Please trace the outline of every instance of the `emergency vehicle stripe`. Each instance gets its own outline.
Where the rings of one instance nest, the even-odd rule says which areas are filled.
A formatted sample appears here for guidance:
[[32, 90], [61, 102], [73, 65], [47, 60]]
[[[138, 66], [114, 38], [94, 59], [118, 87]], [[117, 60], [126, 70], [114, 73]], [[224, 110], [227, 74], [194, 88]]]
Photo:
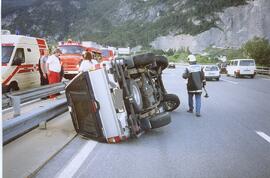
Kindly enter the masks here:
[[2, 42], [2, 46], [16, 46], [12, 43], [5, 43], [3, 44]]
[[18, 72], [18, 73], [22, 73], [33, 72], [35, 70], [33, 69], [23, 69], [19, 71]]
[[34, 71], [34, 67], [33, 69], [34, 65], [32, 64], [27, 64], [29, 65], [25, 65], [17, 66], [14, 71], [10, 74], [6, 80], [4, 80], [3, 84], [6, 85], [17, 72], [20, 73], [25, 73]]

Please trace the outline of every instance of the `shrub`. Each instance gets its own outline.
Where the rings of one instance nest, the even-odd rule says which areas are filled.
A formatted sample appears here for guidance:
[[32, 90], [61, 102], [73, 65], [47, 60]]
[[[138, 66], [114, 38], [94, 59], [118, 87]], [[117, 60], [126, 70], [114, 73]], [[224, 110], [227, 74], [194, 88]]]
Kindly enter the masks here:
[[244, 53], [247, 57], [255, 59], [256, 63], [260, 65], [270, 66], [270, 45], [268, 40], [264, 38], [254, 37], [253, 39], [244, 44], [242, 48], [244, 52]]

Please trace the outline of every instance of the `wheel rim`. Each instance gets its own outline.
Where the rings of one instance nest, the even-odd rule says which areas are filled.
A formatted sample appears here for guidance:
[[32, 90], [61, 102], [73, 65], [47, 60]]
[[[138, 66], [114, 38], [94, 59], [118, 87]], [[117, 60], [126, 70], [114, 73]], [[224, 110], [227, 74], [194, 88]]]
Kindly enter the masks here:
[[140, 94], [136, 86], [133, 86], [132, 89], [133, 93], [133, 97], [136, 103], [139, 105], [141, 104], [140, 98]]

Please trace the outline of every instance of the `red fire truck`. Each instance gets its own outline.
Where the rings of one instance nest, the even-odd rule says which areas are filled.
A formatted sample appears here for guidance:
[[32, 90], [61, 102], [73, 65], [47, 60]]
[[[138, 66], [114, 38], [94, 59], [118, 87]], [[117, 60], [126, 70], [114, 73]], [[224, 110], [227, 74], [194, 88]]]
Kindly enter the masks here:
[[61, 62], [64, 72], [64, 78], [69, 79], [71, 79], [76, 76], [79, 72], [78, 70], [81, 62], [83, 58], [82, 54], [85, 50], [93, 53], [95, 59], [99, 60], [100, 57], [98, 56], [101, 56], [101, 51], [95, 48], [89, 48], [82, 46], [82, 44], [78, 42], [75, 42], [69, 39], [67, 42], [59, 42], [59, 44], [58, 48], [62, 51], [62, 55], [60, 57]]
[[114, 54], [113, 50], [112, 50], [105, 48], [103, 49], [101, 49], [102, 59], [102, 61], [112, 61], [110, 60], [114, 59]]

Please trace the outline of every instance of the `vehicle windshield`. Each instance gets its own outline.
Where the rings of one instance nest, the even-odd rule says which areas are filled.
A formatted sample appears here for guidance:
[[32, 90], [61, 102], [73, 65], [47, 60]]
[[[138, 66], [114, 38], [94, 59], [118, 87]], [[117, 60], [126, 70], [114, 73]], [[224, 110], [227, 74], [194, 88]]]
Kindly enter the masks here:
[[62, 54], [82, 54], [82, 53], [84, 50], [84, 48], [80, 46], [62, 46], [58, 48], [61, 50]]
[[254, 60], [241, 60], [240, 62], [240, 66], [255, 66], [255, 64]]
[[102, 56], [103, 57], [109, 57], [109, 50], [101, 50]]
[[217, 66], [206, 66], [205, 69], [205, 71], [218, 71], [219, 70]]
[[2, 46], [2, 57], [1, 61], [2, 59], [2, 64], [7, 64], [10, 60], [14, 47], [15, 46]]

